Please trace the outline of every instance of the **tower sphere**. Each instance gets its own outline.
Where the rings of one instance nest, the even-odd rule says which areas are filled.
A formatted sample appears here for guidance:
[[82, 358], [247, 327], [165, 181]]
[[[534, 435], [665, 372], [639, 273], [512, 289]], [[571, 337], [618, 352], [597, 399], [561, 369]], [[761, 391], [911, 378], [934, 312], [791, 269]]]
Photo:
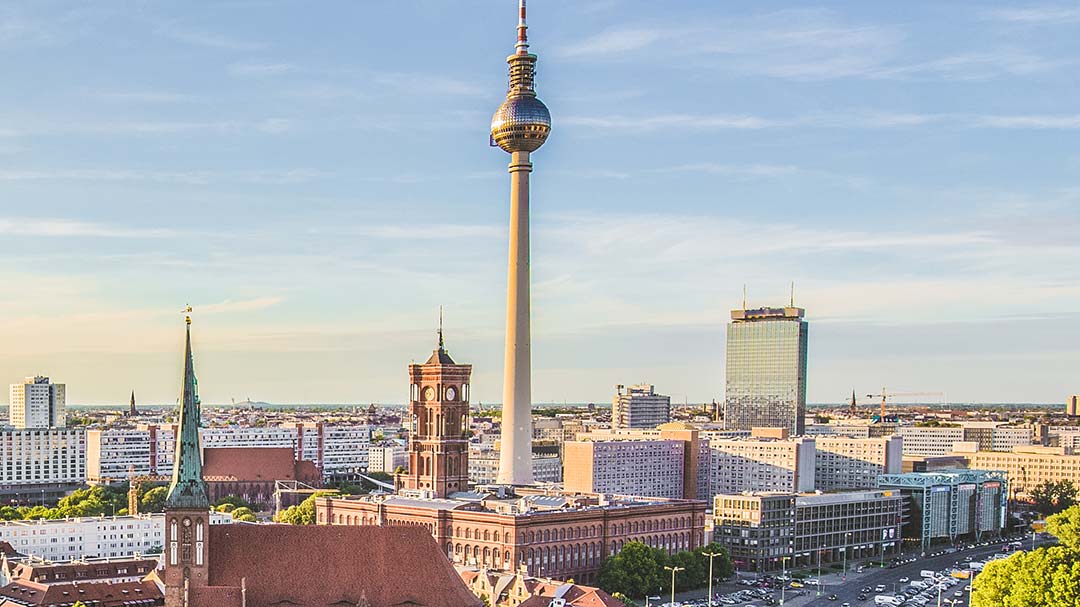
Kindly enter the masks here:
[[495, 143], [503, 150], [510, 153], [522, 151], [531, 152], [537, 150], [546, 140], [551, 130], [551, 117], [548, 108], [533, 94], [520, 94], [510, 96], [502, 103], [493, 116], [491, 124], [491, 136]]

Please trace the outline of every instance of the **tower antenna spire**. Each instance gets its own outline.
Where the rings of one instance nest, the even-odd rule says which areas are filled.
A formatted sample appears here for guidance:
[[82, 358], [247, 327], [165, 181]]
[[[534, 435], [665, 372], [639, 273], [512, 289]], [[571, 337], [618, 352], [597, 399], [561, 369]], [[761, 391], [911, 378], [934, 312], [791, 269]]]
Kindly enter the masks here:
[[743, 289], [743, 297], [742, 306], [743, 310], [747, 310], [747, 287], [745, 283], [744, 282]]
[[790, 297], [790, 307], [794, 307], [794, 297], [795, 285], [794, 281], [791, 282]]
[[516, 53], [520, 55], [528, 54], [526, 15], [526, 0], [519, 0], [519, 22], [517, 28], [517, 36]]

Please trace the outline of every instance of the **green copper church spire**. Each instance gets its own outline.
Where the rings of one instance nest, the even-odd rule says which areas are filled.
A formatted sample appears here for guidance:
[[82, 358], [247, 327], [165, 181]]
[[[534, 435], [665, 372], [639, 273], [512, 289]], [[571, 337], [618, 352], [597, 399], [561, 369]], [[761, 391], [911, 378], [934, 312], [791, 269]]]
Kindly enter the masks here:
[[[176, 436], [176, 451], [172, 477], [165, 503], [166, 508], [193, 509], [210, 509], [210, 504], [205, 483], [202, 478], [202, 467], [199, 435], [200, 419], [199, 401], [193, 365], [190, 328], [191, 320], [189, 315], [185, 317], [186, 323], [186, 344], [182, 399], [180, 407], [179, 424]], [[191, 313], [190, 305], [185, 311]]]

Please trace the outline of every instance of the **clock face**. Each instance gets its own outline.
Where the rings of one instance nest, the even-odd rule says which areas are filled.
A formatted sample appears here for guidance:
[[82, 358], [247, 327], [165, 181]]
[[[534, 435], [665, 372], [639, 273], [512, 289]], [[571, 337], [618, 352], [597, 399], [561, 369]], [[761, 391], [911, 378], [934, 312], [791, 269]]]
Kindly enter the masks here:
[[424, 400], [433, 400], [435, 392], [431, 386], [427, 386], [424, 390], [423, 394]]
[[455, 388], [451, 387], [449, 387], [446, 391], [446, 399], [451, 401], [455, 400], [456, 396], [456, 392]]

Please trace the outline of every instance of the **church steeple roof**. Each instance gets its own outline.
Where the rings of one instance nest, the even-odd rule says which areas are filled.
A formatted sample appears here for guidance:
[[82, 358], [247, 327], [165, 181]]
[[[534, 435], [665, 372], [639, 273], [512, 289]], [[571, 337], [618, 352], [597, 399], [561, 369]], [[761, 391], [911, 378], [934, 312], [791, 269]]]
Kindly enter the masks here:
[[190, 329], [191, 320], [189, 315], [186, 319], [186, 335], [185, 364], [183, 374], [183, 386], [176, 442], [176, 451], [173, 472], [165, 503], [167, 508], [209, 509], [210, 504], [205, 483], [202, 477], [202, 466], [199, 436], [200, 416], [197, 381], [194, 373]]

